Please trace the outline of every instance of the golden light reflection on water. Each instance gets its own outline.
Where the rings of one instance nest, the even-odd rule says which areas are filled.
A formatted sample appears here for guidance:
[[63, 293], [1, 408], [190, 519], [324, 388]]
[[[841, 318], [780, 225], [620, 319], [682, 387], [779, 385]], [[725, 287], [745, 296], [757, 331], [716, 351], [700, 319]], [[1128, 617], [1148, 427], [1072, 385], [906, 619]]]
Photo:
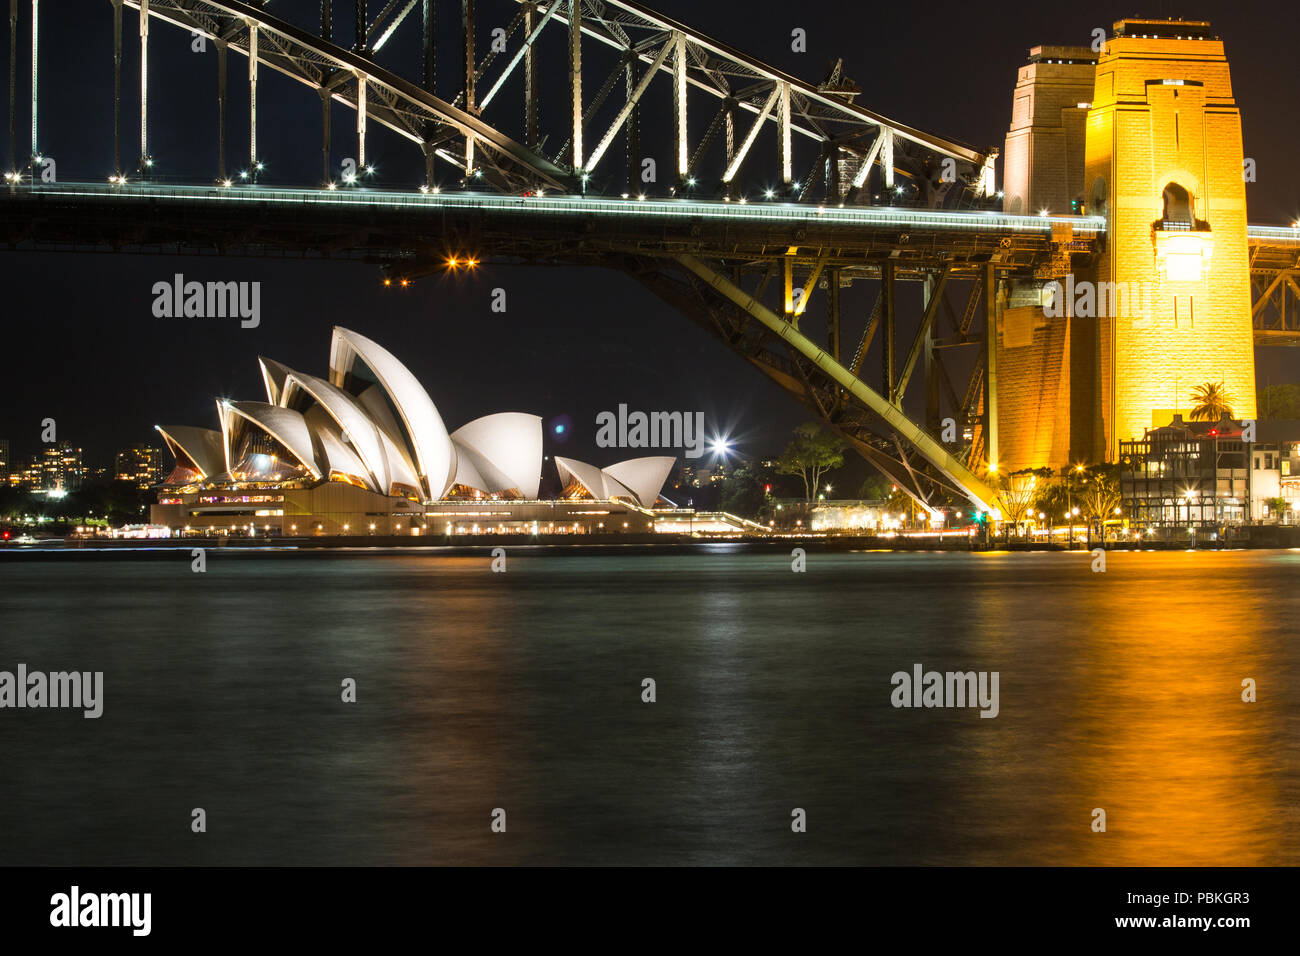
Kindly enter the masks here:
[[[1119, 865], [1256, 865], [1274, 863], [1281, 843], [1283, 810], [1269, 765], [1279, 728], [1268, 696], [1256, 704], [1242, 701], [1243, 678], [1267, 681], [1274, 669], [1263, 659], [1260, 636], [1265, 620], [1255, 589], [1237, 584], [1249, 570], [1233, 555], [1175, 554], [1113, 555], [1102, 593], [1109, 613], [1079, 623], [1089, 656], [1095, 661], [1079, 711], [1085, 738], [1074, 763], [1080, 798], [1094, 792], [1096, 806], [1107, 810], [1107, 833], [1089, 834], [1080, 863]], [[1215, 587], [1190, 594], [1167, 580], [1169, 576], [1213, 561], [1220, 575]]]
[[[992, 587], [976, 594], [973, 638], [981, 656], [1002, 666], [1002, 712], [997, 733], [983, 733], [982, 748], [967, 755], [978, 792], [970, 802], [988, 822], [992, 836], [970, 856], [949, 862], [1138, 866], [1177, 865], [1260, 865], [1287, 862], [1285, 801], [1277, 761], [1287, 747], [1281, 711], [1286, 662], [1278, 655], [1277, 606], [1270, 607], [1270, 590], [1260, 582], [1259, 553], [1110, 553], [1106, 573], [1090, 572], [1091, 555], [1038, 556], [1039, 570], [1054, 561], [1054, 577], [1038, 574], [1021, 588]], [[1253, 678], [1265, 688], [1259, 703], [1242, 702], [1242, 679]], [[1092, 831], [1095, 809], [1105, 810], [1105, 833]]]

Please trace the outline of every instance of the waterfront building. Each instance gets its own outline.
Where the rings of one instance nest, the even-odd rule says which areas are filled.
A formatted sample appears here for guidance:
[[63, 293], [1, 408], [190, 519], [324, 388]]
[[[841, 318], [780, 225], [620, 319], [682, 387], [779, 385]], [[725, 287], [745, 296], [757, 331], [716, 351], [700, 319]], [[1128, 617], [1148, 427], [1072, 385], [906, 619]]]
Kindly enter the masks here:
[[809, 526], [812, 531], [836, 533], [851, 532], [863, 533], [895, 530], [901, 527], [903, 515], [890, 512], [888, 499], [864, 500], [846, 499], [842, 500], [820, 500], [811, 507]]
[[1120, 481], [1123, 512], [1135, 528], [1197, 527], [1214, 528], [1264, 521], [1289, 521], [1300, 502], [1300, 422], [1270, 421], [1254, 422], [1254, 441], [1246, 441], [1244, 422], [1228, 419], [1218, 422], [1187, 422], [1176, 414], [1169, 425], [1148, 429], [1141, 440], [1120, 443]]

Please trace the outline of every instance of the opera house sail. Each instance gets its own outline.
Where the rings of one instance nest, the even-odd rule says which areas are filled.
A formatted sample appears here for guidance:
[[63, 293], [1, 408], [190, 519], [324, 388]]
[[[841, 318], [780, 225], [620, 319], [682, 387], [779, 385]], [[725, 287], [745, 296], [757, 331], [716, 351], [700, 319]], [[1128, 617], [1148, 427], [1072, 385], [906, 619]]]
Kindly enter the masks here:
[[[484, 415], [449, 432], [434, 401], [413, 373], [388, 350], [352, 329], [333, 328], [327, 379], [264, 357], [258, 358], [266, 401], [217, 401], [217, 429], [169, 425], [156, 427], [176, 461], [153, 510], [154, 521], [181, 533], [312, 535], [414, 535], [486, 530], [543, 531], [654, 530], [654, 505], [676, 459], [669, 457], [636, 459], [601, 468], [568, 459], [555, 459], [563, 493], [557, 501], [539, 501], [544, 456], [542, 418], [515, 410]], [[625, 512], [622, 520], [605, 522], [604, 517]]]

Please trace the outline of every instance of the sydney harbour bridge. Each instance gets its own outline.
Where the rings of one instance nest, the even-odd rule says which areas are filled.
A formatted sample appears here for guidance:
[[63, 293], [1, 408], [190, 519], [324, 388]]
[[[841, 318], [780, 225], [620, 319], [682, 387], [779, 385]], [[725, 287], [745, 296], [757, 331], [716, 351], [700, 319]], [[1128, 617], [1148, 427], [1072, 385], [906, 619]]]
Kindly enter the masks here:
[[[410, 0], [280, 3], [197, 0], [78, 0], [76, 17], [100, 25], [105, 51], [75, 65], [42, 60], [41, 36], [65, 27], [69, 3], [9, 0], [10, 54], [9, 155], [0, 203], [0, 245], [12, 249], [352, 259], [375, 263], [387, 284], [402, 286], [475, 260], [616, 268], [705, 329], [801, 401], [907, 493], [929, 508], [958, 497], [996, 514], [999, 501], [996, 318], [1009, 281], [1050, 279], [1087, 267], [1115, 238], [1104, 215], [1005, 215], [996, 186], [997, 149], [971, 147], [872, 112], [870, 96], [835, 67], [819, 83], [798, 79], [631, 0]], [[149, 64], [151, 43], [205, 42], [215, 51], [215, 77], [188, 95], [216, 97], [216, 128], [195, 122], [186, 137], [211, 148], [211, 172], [186, 183], [166, 174], [151, 152], [150, 97], [172, 80]], [[112, 83], [112, 142], [84, 146], [106, 157], [105, 168], [68, 177], [41, 148], [41, 72], [100, 70], [96, 83]], [[1252, 320], [1257, 344], [1300, 345], [1300, 228], [1248, 227]], [[259, 124], [286, 124], [320, 138], [320, 161], [291, 171], [259, 152]], [[411, 151], [411, 180], [375, 185], [368, 173], [378, 143]], [[268, 70], [297, 82], [293, 116], [258, 99]], [[869, 290], [870, 308], [849, 308], [844, 291], [860, 282]], [[19, 67], [30, 68], [30, 102], [17, 96]], [[418, 51], [418, 71], [391, 54], [401, 45]], [[457, 37], [458, 57], [439, 57], [449, 33]], [[241, 84], [239, 116], [231, 106], [233, 85]], [[336, 123], [340, 106], [355, 123]], [[656, 129], [653, 151], [641, 139]]]

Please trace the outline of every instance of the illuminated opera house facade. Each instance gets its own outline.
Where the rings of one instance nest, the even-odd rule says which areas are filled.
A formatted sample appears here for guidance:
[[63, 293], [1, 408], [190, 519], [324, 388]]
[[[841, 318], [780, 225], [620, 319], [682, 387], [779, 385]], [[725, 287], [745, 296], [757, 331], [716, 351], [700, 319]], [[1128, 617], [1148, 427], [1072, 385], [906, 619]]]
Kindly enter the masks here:
[[177, 461], [152, 509], [151, 521], [176, 533], [305, 536], [365, 535], [404, 536], [491, 533], [557, 534], [654, 531], [658, 495], [676, 460], [665, 456], [628, 460], [603, 469], [567, 459], [555, 459], [563, 490], [558, 500], [538, 499], [543, 464], [542, 419], [529, 413], [503, 412], [477, 418], [449, 433], [434, 402], [413, 374], [386, 349], [356, 332], [336, 327], [332, 335], [328, 379], [296, 371], [266, 358], [259, 359], [267, 401], [218, 401], [218, 429], [184, 426], [156, 426]]

